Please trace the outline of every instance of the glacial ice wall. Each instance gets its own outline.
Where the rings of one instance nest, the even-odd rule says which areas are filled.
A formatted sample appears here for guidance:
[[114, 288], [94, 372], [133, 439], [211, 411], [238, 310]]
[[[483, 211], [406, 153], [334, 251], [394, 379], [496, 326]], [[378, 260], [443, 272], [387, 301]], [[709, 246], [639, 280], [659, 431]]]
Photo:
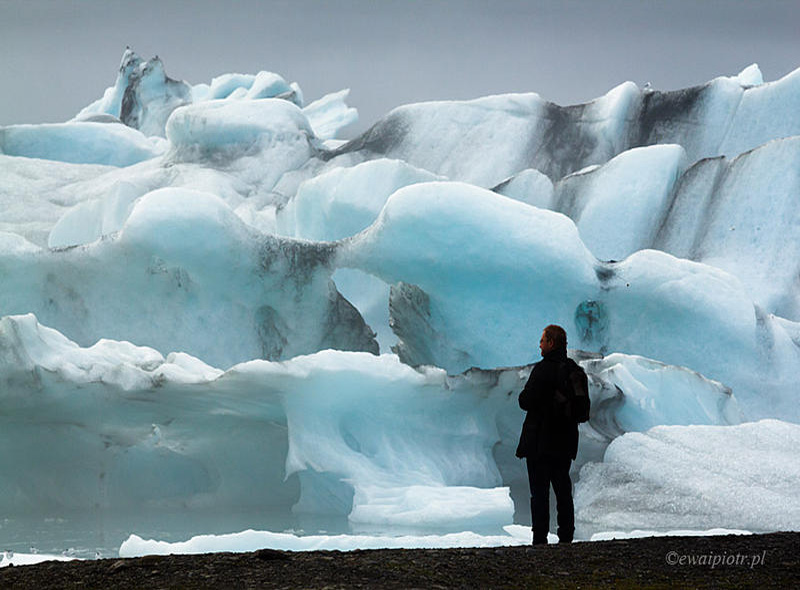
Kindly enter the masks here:
[[[123, 55], [114, 86], [107, 88], [102, 97], [80, 111], [73, 121], [110, 121], [117, 120], [149, 137], [165, 137], [167, 122], [173, 111], [182, 106], [206, 102], [225, 101], [241, 103], [270, 98], [282, 99], [301, 108], [305, 107], [303, 92], [297, 83], [289, 83], [281, 76], [273, 72], [262, 71], [257, 74], [224, 74], [213, 79], [210, 84], [191, 85], [186, 82], [172, 79], [166, 74], [163, 62], [157, 56], [145, 61], [129, 47]], [[332, 139], [341, 128], [357, 120], [357, 111], [344, 103], [348, 90], [329, 94], [308, 105], [305, 113], [318, 138]]]
[[[341, 251], [339, 264], [360, 268], [394, 285], [389, 303], [395, 332], [400, 340], [397, 349], [402, 359], [414, 365], [432, 364], [457, 373], [472, 366], [491, 367], [528, 362], [541, 327], [553, 321], [573, 328], [573, 345], [584, 350], [615, 351], [639, 354], [692, 369], [731, 385], [752, 415], [760, 415], [764, 383], [768, 383], [772, 391], [782, 391], [781, 416], [798, 418], [793, 406], [794, 374], [800, 358], [792, 329], [758, 311], [737, 277], [719, 270], [652, 250], [639, 251], [620, 263], [603, 263], [595, 259], [582, 243], [575, 225], [565, 216], [537, 209], [474, 186], [457, 183], [428, 183], [402, 188], [391, 197], [375, 224], [349, 241]], [[732, 353], [738, 360], [734, 366], [730, 361]]]
[[652, 248], [729, 271], [742, 281], [752, 299], [766, 312], [797, 320], [799, 316], [797, 277], [799, 271], [797, 246], [800, 242], [800, 206], [796, 197], [800, 180], [800, 145], [796, 136], [772, 141], [733, 158], [717, 157], [690, 163], [683, 148], [677, 145], [661, 145], [629, 150], [602, 165], [569, 175], [556, 183], [550, 207], [567, 215], [576, 222], [583, 240], [594, 255], [603, 260], [621, 260], [641, 249]]
[[[527, 482], [523, 464], [513, 456], [522, 417], [515, 399], [530, 371], [530, 366], [450, 375], [436, 367], [419, 371], [401, 363], [396, 356], [327, 350], [281, 362], [253, 360], [222, 371], [184, 353], [159, 354], [155, 349], [104, 339], [87, 348], [78, 345], [29, 315], [0, 318], [0, 421], [6, 434], [0, 506], [5, 514], [59, 514], [80, 512], [136, 515], [137, 511], [253, 510], [336, 515], [359, 527], [424, 527], [451, 530], [509, 523], [515, 510], [510, 497], [525, 498]], [[594, 409], [591, 423], [582, 426], [585, 438], [578, 465], [597, 460], [615, 437], [656, 424], [738, 424], [742, 411], [729, 389], [684, 369], [618, 354], [581, 361], [589, 372]]]
[[262, 235], [247, 226], [217, 196], [196, 191], [168, 188], [156, 190], [138, 200], [119, 234], [84, 246], [60, 250], [44, 250], [33, 247], [20, 251], [0, 252], [0, 271], [3, 277], [0, 305], [6, 314], [30, 313], [86, 346], [102, 338], [134, 341], [165, 351], [184, 351], [222, 368], [254, 358], [281, 359], [329, 348], [378, 352], [373, 335], [357, 311], [339, 294], [331, 280], [331, 247]]
[[800, 124], [795, 116], [800, 102], [800, 72], [796, 71], [775, 82], [763, 84], [759, 70], [751, 66], [735, 77], [720, 77], [702, 86], [674, 91], [643, 89], [628, 81], [595, 101], [583, 105], [560, 106], [546, 101], [536, 94], [499, 95], [468, 101], [439, 101], [398, 107], [364, 134], [337, 150], [336, 155], [356, 155], [361, 158], [387, 157], [401, 159], [411, 164], [451, 178], [487, 187], [493, 186], [523, 169], [534, 168], [544, 173], [554, 181], [592, 165], [598, 165], [629, 149], [657, 144], [678, 144], [683, 146], [692, 162], [715, 156], [733, 157], [772, 140], [800, 134]]
[[[525, 467], [513, 454], [522, 418], [515, 399], [537, 354], [536, 344], [543, 325], [561, 323], [591, 379], [592, 419], [582, 427], [581, 451], [574, 471], [580, 518], [587, 532], [610, 524], [631, 473], [643, 497], [627, 521], [638, 527], [712, 525], [757, 529], [753, 521], [713, 503], [693, 503], [686, 519], [670, 520], [667, 506], [644, 498], [686, 477], [678, 467], [649, 478], [683, 444], [712, 436], [747, 453], [748, 436], [767, 436], [765, 472], [748, 459], [741, 477], [771, 478], [788, 445], [777, 436], [799, 420], [796, 377], [800, 369], [798, 261], [798, 71], [766, 84], [756, 66], [691, 89], [663, 93], [625, 83], [590, 104], [560, 107], [531, 94], [401, 106], [353, 141], [339, 142], [335, 134], [357, 116], [342, 90], [307, 104], [299, 86], [274, 73], [226, 74], [197, 86], [168, 78], [159, 59], [144, 61], [129, 50], [113, 87], [69, 123], [0, 127], [0, 390], [4, 445], [0, 503], [9, 515], [210, 513], [249, 510], [311, 516], [314, 531], [329, 517], [344, 519], [352, 529], [460, 531], [467, 527], [492, 529], [528, 519]], [[772, 494], [780, 500], [764, 523], [795, 522], [797, 475], [789, 471], [780, 486], [758, 488], [765, 514]], [[719, 489], [739, 490], [735, 468], [712, 472]], [[636, 465], [617, 465], [632, 448], [649, 450]], [[604, 501], [587, 492], [601, 483], [613, 491]]]

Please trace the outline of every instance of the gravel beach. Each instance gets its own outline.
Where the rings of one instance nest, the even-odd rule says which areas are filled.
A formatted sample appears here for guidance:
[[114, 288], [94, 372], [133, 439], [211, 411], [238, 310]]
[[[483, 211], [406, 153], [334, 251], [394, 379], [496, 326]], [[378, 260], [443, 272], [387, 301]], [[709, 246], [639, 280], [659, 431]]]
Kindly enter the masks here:
[[35, 565], [6, 567], [0, 570], [0, 589], [92, 588], [239, 589], [272, 588], [339, 589], [349, 588], [611, 588], [795, 588], [800, 586], [800, 532], [782, 532], [756, 535], [697, 537], [657, 537], [530, 547], [420, 550], [382, 550], [289, 552], [266, 549], [249, 553], [221, 553], [194, 555], [148, 556], [130, 559], [108, 559], [66, 562], [46, 562]]

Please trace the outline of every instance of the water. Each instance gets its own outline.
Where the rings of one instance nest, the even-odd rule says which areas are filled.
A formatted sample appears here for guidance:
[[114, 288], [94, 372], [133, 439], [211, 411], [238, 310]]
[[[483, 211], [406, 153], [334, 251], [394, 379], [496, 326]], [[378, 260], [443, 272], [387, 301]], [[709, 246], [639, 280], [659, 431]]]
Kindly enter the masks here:
[[87, 559], [117, 557], [120, 545], [133, 533], [143, 538], [172, 542], [182, 541], [198, 535], [209, 534], [217, 535], [244, 531], [249, 529], [304, 534], [346, 534], [352, 532], [345, 517], [322, 518], [318, 515], [288, 515], [284, 512], [206, 512], [197, 510], [179, 512], [153, 511], [124, 514], [108, 514], [64, 513], [57, 515], [17, 516], [0, 520], [0, 551], [51, 554]]

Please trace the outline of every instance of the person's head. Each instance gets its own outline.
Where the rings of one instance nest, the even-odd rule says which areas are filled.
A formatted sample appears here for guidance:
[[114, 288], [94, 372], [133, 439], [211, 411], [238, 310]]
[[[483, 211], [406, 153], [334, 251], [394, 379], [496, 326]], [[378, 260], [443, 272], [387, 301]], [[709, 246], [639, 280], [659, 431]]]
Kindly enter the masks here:
[[561, 327], [557, 325], [548, 325], [543, 331], [540, 341], [540, 346], [541, 354], [544, 355], [553, 350], [562, 349], [562, 348], [566, 350], [567, 344], [567, 338], [565, 330]]

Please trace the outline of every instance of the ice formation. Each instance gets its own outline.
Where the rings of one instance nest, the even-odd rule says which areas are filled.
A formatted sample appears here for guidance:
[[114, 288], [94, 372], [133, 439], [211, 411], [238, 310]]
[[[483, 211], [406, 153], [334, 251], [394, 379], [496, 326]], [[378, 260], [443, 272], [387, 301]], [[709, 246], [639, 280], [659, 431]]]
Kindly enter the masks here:
[[737, 77], [719, 77], [702, 86], [667, 92], [639, 88], [630, 81], [620, 85], [601, 98], [587, 104], [563, 107], [546, 101], [536, 94], [499, 95], [468, 101], [431, 102], [398, 107], [361, 136], [340, 149], [338, 154], [365, 158], [384, 157], [397, 158], [453, 179], [490, 187], [524, 169], [535, 168], [555, 181], [591, 165], [598, 165], [629, 149], [657, 144], [680, 144], [686, 151], [690, 162], [718, 156], [733, 157], [773, 140], [800, 134], [800, 123], [794, 115], [800, 105], [800, 71], [794, 71], [776, 82], [756, 84], [761, 75], [752, 66]]
[[[513, 455], [522, 418], [514, 395], [522, 386], [530, 368], [476, 370], [450, 377], [441, 369], [414, 370], [394, 356], [330, 350], [281, 362], [253, 360], [223, 372], [181, 352], [162, 355], [154, 349], [104, 339], [85, 349], [27, 315], [0, 319], [0, 344], [7, 353], [0, 361], [4, 429], [14, 435], [1, 462], [6, 473], [14, 473], [21, 456], [40, 467], [5, 479], [1, 505], [6, 514], [27, 514], [34, 510], [127, 514], [142, 508], [153, 511], [253, 510], [338, 515], [357, 529], [450, 530], [497, 528], [510, 521], [515, 511], [509, 496], [524, 497], [527, 484], [523, 466]], [[600, 458], [606, 445], [622, 433], [652, 424], [736, 424], [742, 416], [731, 391], [684, 369], [618, 354], [582, 361], [591, 375], [595, 410], [591, 424], [585, 426], [580, 464]], [[680, 398], [672, 413], [663, 398]]]
[[[200, 535], [181, 542], [169, 542], [143, 539], [133, 534], [121, 544], [120, 557], [135, 557], [151, 555], [191, 554], [217, 552], [244, 552], [265, 549], [296, 551], [312, 551], [316, 550], [345, 551], [368, 549], [399, 548], [409, 549], [428, 548], [495, 547], [529, 545], [531, 534], [530, 528], [518, 525], [503, 526], [505, 534], [491, 535], [482, 535], [470, 532], [417, 536], [319, 535], [297, 535], [289, 533], [274, 533], [262, 531], [247, 531], [224, 535]], [[735, 529], [714, 528], [706, 530], [682, 529], [668, 531], [658, 530], [610, 531], [592, 535], [591, 540], [628, 539], [657, 536], [689, 536], [748, 535], [750, 531]], [[552, 533], [547, 537], [552, 544], [558, 541], [557, 536]], [[20, 559], [19, 563], [29, 563]]]
[[[766, 84], [756, 66], [696, 88], [663, 93], [625, 83], [592, 103], [562, 108], [531, 94], [401, 106], [350, 142], [335, 137], [356, 115], [343, 90], [306, 104], [301, 88], [274, 73], [226, 74], [196, 86], [169, 78], [159, 58], [145, 61], [128, 50], [114, 85], [68, 123], [0, 127], [0, 396], [3, 443], [0, 507], [7, 518], [4, 530], [35, 531], [42, 518], [97, 532], [99, 544], [136, 552], [284, 543], [287, 547], [424, 546], [523, 543], [528, 491], [524, 465], [513, 456], [523, 415], [515, 400], [537, 355], [538, 333], [550, 322], [566, 326], [574, 354], [590, 374], [593, 411], [573, 473], [582, 539], [608, 531], [733, 528], [755, 530], [797, 526], [797, 470], [783, 468], [796, 441], [800, 330], [798, 187], [800, 71]], [[143, 542], [141, 536], [230, 532], [235, 513], [269, 528], [303, 528], [306, 534], [162, 545]], [[10, 549], [58, 550], [22, 533], [6, 540]], [[749, 515], [737, 503], [738, 494], [750, 496], [757, 511]], [[156, 523], [208, 523], [208, 531]], [[316, 535], [330, 526], [351, 536]]]
[[0, 557], [0, 568], [10, 566], [31, 565], [48, 561], [70, 561], [77, 558], [66, 556], [35, 553], [22, 553], [11, 551], [5, 551]]
[[586, 464], [581, 472], [582, 485], [578, 488], [575, 499], [577, 513], [596, 527], [613, 527], [626, 530], [648, 527], [659, 529], [726, 527], [750, 530], [798, 530], [800, 526], [800, 497], [796, 491], [800, 468], [795, 458], [795, 450], [800, 442], [800, 425], [772, 420], [725, 427], [704, 426], [657, 426], [645, 432], [628, 433], [614, 440], [606, 451], [603, 463]]
[[90, 121], [80, 122], [34, 125], [13, 125], [0, 129], [0, 153], [7, 155], [58, 161], [79, 164], [98, 164], [124, 167], [150, 159], [162, 153], [166, 146], [163, 141], [147, 137], [136, 130], [123, 125]]
[[188, 352], [222, 368], [254, 358], [280, 359], [328, 348], [378, 352], [377, 342], [357, 311], [338, 293], [330, 278], [332, 251], [327, 245], [292, 241], [258, 233], [241, 221], [226, 204], [213, 194], [164, 187], [139, 198], [119, 233], [85, 246], [59, 250], [29, 250], [24, 253], [0, 252], [0, 263], [5, 287], [0, 294], [0, 304], [6, 314], [33, 312], [44, 323], [59, 330], [84, 346], [103, 338], [133, 341], [167, 351]]
[[265, 548], [295, 551], [310, 551], [314, 550], [345, 551], [357, 549], [410, 548], [492, 547], [521, 545], [529, 542], [524, 533], [512, 526], [507, 527], [507, 534], [483, 535], [470, 532], [419, 536], [315, 535], [300, 536], [289, 533], [273, 533], [261, 531], [247, 531], [228, 535], [198, 536], [183, 542], [173, 543], [146, 540], [134, 535], [125, 540], [120, 549], [120, 557], [135, 557], [145, 555], [189, 554], [227, 551], [240, 552]]

